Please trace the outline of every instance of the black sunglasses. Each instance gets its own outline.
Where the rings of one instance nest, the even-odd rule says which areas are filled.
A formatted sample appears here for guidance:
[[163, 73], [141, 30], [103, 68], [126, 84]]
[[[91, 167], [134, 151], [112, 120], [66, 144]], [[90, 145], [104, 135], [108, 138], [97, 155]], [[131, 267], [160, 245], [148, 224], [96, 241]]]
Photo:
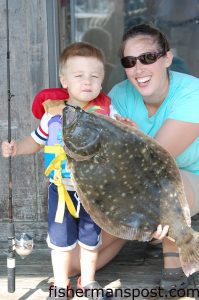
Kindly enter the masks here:
[[158, 52], [160, 53], [152, 52], [148, 52], [143, 54], [142, 54], [139, 56], [138, 57], [130, 56], [123, 57], [121, 60], [121, 63], [124, 68], [130, 68], [135, 66], [138, 59], [142, 64], [146, 65], [155, 63], [158, 59], [166, 54], [165, 52]]

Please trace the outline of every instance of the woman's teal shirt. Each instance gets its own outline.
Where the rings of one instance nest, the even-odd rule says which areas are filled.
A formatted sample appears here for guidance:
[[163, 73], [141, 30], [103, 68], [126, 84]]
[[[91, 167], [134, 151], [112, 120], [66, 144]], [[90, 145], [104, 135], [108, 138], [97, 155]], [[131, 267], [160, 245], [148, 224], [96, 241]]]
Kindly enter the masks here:
[[[167, 119], [172, 119], [195, 123], [199, 123], [199, 79], [195, 77], [185, 74], [171, 71], [169, 72], [170, 80], [170, 85], [168, 94], [156, 113], [152, 117], [148, 117], [148, 112], [141, 95], [128, 79], [114, 86], [109, 94], [112, 102], [112, 106], [117, 110], [120, 115], [127, 117], [135, 121], [138, 125], [140, 130], [153, 138]], [[176, 162], [179, 168], [199, 175], [199, 136], [189, 147], [176, 158]]]

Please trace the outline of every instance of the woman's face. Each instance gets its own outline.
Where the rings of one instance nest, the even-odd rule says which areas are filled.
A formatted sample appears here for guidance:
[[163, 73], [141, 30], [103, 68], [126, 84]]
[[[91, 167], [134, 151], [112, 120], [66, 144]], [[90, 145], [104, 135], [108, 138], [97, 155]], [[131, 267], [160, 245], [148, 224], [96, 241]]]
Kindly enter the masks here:
[[[142, 64], [139, 60], [136, 61], [136, 65], [133, 67], [124, 69], [128, 78], [131, 82], [144, 98], [145, 102], [151, 103], [155, 103], [163, 100], [162, 97], [166, 97], [168, 90], [168, 86], [169, 82], [168, 80], [167, 69], [172, 62], [172, 52], [168, 51], [165, 56], [160, 57], [155, 63], [147, 65]], [[132, 56], [137, 57], [144, 53], [151, 52], [155, 53], [161, 52], [157, 44], [152, 37], [140, 35], [133, 38], [129, 38], [126, 42], [124, 50], [124, 57], [128, 56]]]

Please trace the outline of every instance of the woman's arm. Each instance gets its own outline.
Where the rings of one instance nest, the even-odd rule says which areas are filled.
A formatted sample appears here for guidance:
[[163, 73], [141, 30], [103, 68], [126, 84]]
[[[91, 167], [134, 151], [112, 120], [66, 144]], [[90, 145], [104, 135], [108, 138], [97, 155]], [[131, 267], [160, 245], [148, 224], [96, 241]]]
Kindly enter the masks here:
[[174, 157], [178, 156], [181, 153], [199, 136], [199, 123], [193, 123], [175, 120], [173, 119], [168, 119], [163, 125], [157, 133], [155, 137], [155, 138], [163, 148], [164, 148]]

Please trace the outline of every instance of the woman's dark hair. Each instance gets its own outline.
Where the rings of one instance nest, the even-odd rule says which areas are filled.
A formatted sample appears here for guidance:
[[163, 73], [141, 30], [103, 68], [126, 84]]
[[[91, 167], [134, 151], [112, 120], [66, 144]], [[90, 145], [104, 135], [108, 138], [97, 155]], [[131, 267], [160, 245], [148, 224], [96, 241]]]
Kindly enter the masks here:
[[147, 24], [140, 24], [138, 25], [130, 27], [125, 33], [124, 33], [120, 50], [120, 58], [122, 58], [124, 54], [124, 50], [127, 40], [130, 40], [128, 39], [133, 38], [140, 35], [147, 36], [151, 36], [158, 45], [159, 47], [159, 51], [165, 52], [166, 53], [170, 48], [169, 43], [165, 35], [157, 28], [151, 25]]

